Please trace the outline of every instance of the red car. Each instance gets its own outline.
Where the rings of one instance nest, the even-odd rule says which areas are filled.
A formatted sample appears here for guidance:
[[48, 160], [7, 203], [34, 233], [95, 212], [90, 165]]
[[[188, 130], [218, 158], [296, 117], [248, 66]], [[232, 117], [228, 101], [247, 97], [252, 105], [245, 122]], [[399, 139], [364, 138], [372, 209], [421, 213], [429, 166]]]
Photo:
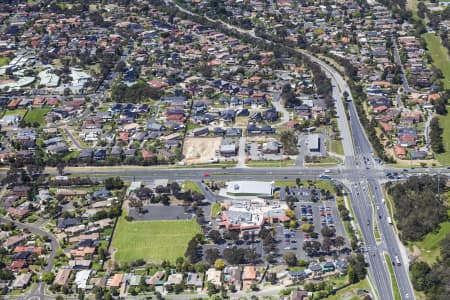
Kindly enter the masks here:
[[209, 177], [211, 175], [208, 173], [204, 173], [203, 177], [204, 176], [205, 177]]

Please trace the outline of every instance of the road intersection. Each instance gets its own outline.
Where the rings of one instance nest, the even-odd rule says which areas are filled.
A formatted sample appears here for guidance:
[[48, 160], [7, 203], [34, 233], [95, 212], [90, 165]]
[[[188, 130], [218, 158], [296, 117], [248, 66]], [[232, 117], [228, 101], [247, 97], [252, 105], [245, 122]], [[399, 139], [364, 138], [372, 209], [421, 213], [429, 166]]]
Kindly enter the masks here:
[[[339, 126], [343, 140], [345, 159], [344, 164], [333, 168], [329, 168], [329, 174], [333, 179], [344, 183], [349, 193], [356, 219], [363, 237], [364, 246], [367, 250], [366, 257], [369, 267], [369, 273], [378, 294], [379, 299], [394, 299], [392, 289], [390, 275], [384, 257], [384, 253], [388, 253], [392, 260], [396, 256], [401, 257], [402, 266], [394, 268], [395, 276], [398, 284], [402, 299], [414, 299], [413, 289], [408, 276], [408, 262], [401, 249], [403, 247], [395, 233], [392, 226], [386, 222], [388, 213], [382, 202], [383, 197], [381, 184], [385, 179], [385, 172], [398, 172], [398, 169], [390, 169], [380, 165], [374, 155], [370, 144], [358, 118], [354, 104], [350, 102], [348, 108], [350, 117], [348, 123], [342, 100], [342, 93], [350, 90], [341, 75], [322, 61], [314, 58], [313, 60], [317, 62], [329, 76], [333, 84], [333, 94], [336, 104], [338, 114]], [[297, 167], [277, 168], [210, 168], [206, 169], [186, 168], [169, 169], [153, 168], [124, 168], [106, 167], [104, 168], [71, 168], [66, 171], [74, 175], [87, 175], [99, 178], [105, 178], [109, 176], [119, 176], [128, 180], [146, 180], [160, 178], [166, 178], [170, 180], [197, 180], [208, 173], [210, 178], [217, 180], [229, 180], [238, 177], [243, 180], [261, 180], [294, 179], [298, 177], [305, 179], [318, 179], [324, 172], [325, 168], [301, 168]], [[374, 233], [374, 215], [378, 216], [378, 229], [381, 234], [381, 242], [377, 242]], [[414, 172], [427, 172], [430, 170], [418, 169]], [[448, 169], [441, 169], [437, 172], [448, 172]], [[375, 212], [374, 205], [381, 208]], [[54, 173], [56, 169], [49, 172]]]
[[[302, 52], [321, 67], [330, 79], [333, 87], [332, 95], [335, 100], [338, 119], [338, 125], [342, 140], [345, 157], [344, 164], [330, 169], [329, 175], [335, 180], [342, 182], [348, 190], [356, 220], [362, 233], [364, 246], [367, 250], [366, 257], [369, 267], [369, 273], [376, 290], [378, 298], [385, 300], [394, 299], [391, 278], [384, 257], [385, 252], [392, 258], [398, 256], [401, 262], [401, 266], [395, 266], [394, 271], [402, 299], [415, 299], [411, 283], [408, 276], [408, 263], [403, 246], [400, 242], [392, 226], [386, 221], [389, 214], [384, 204], [381, 184], [385, 179], [385, 172], [398, 172], [398, 169], [388, 168], [380, 164], [378, 159], [374, 156], [372, 147], [360, 122], [354, 103], [348, 102], [348, 120], [343, 100], [343, 93], [348, 91], [351, 100], [351, 91], [345, 80], [340, 73], [323, 61], [309, 54]], [[301, 168], [297, 167], [275, 168], [245, 168], [239, 165], [239, 167], [226, 169], [214, 168], [178, 168], [174, 169], [127, 167], [81, 168], [69, 168], [65, 170], [74, 175], [87, 175], [98, 178], [105, 178], [111, 176], [119, 176], [128, 180], [146, 180], [160, 178], [165, 178], [172, 180], [200, 179], [206, 172], [213, 180], [231, 180], [238, 177], [242, 180], [261, 180], [294, 179], [298, 177], [308, 179], [316, 179], [325, 172], [325, 168]], [[44, 299], [53, 298], [44, 295], [44, 286], [41, 282], [28, 297]], [[416, 169], [415, 173], [449, 173], [448, 169]], [[46, 235], [38, 226], [20, 224], [28, 227], [30, 231]], [[242, 30], [228, 24], [224, 23], [228, 27], [249, 35], [256, 37], [253, 32]], [[375, 221], [380, 233], [380, 242], [374, 237]], [[58, 246], [52, 239], [52, 256]], [[189, 14], [193, 14], [183, 8], [176, 6], [181, 10]], [[51, 258], [46, 270], [52, 268]], [[52, 174], [56, 174], [56, 170], [47, 170]], [[3, 223], [10, 220], [0, 219]], [[264, 40], [269, 43], [273, 42]]]

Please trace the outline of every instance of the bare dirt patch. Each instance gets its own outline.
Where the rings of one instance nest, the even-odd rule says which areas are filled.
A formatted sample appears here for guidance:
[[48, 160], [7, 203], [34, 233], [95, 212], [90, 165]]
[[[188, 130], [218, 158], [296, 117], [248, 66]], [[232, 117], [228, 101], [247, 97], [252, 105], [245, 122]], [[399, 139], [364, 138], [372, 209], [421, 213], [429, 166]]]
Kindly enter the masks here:
[[184, 142], [183, 152], [184, 160], [185, 164], [189, 165], [196, 164], [208, 163], [211, 159], [215, 157], [215, 151], [219, 149], [221, 142], [222, 138], [218, 137], [216, 138], [186, 138]]

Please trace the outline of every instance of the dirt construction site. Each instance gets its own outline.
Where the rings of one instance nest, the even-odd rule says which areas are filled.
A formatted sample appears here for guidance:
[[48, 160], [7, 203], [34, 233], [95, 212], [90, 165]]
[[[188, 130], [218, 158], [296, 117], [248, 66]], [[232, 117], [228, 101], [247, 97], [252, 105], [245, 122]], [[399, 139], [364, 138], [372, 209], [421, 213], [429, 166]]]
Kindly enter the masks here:
[[200, 164], [205, 163], [209, 163], [211, 159], [216, 157], [215, 153], [220, 147], [222, 138], [219, 137], [215, 138], [186, 138], [184, 142], [183, 151], [183, 160], [186, 165]]

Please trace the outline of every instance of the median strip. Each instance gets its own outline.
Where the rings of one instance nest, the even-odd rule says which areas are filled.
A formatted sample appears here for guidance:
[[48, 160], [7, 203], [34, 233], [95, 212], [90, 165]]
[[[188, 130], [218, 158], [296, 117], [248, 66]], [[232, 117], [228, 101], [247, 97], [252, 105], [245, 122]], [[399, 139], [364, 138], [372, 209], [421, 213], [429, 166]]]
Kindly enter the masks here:
[[396, 278], [394, 272], [391, 260], [388, 254], [385, 253], [384, 256], [389, 270], [391, 281], [392, 288], [393, 292], [394, 300], [402, 300], [399, 290]]

